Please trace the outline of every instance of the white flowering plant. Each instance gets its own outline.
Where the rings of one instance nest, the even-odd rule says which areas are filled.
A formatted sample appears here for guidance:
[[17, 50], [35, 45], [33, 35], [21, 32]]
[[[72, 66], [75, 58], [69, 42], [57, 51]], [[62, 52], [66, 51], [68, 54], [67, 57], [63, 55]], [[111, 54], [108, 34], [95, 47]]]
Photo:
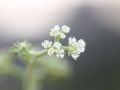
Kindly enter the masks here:
[[84, 40], [83, 39], [79, 39], [78, 42], [75, 37], [69, 37], [68, 42], [68, 46], [66, 46], [62, 45], [61, 41], [60, 43], [61, 39], [65, 39], [66, 37], [66, 33], [67, 35], [70, 31], [70, 27], [66, 26], [67, 25], [62, 26], [62, 27], [61, 29], [59, 25], [55, 25], [53, 29], [51, 29], [50, 36], [54, 37], [55, 41], [53, 42], [48, 40], [44, 40], [41, 45], [43, 46], [44, 50], [39, 51], [41, 52], [34, 51], [29, 48], [31, 48], [31, 44], [26, 41], [22, 42], [19, 42], [15, 43], [13, 47], [12, 46], [10, 51], [19, 55], [20, 57], [20, 55], [24, 57], [25, 59], [26, 55], [36, 54], [37, 55], [46, 54], [50, 56], [55, 55], [59, 58], [64, 58], [65, 54], [69, 54], [67, 55], [72, 56], [73, 59], [76, 60], [77, 60], [77, 59], [80, 55], [82, 53], [86, 50], [85, 49], [86, 44]]
[[51, 30], [50, 35], [51, 36], [55, 38], [54, 44], [52, 41], [44, 40], [44, 42], [42, 42], [42, 46], [46, 49], [48, 55], [50, 56], [54, 54], [59, 58], [64, 58], [64, 54], [67, 53], [67, 54], [72, 56], [73, 59], [77, 60], [77, 59], [80, 55], [82, 53], [86, 50], [85, 49], [86, 44], [84, 40], [82, 39], [81, 39], [77, 41], [75, 37], [69, 37], [68, 42], [68, 46], [66, 46], [62, 45], [60, 41], [62, 40], [60, 39], [64, 39], [66, 38], [66, 34], [70, 32], [70, 27], [66, 26], [67, 25], [62, 26], [62, 28], [60, 28], [60, 26], [57, 25]]
[[[19, 42], [15, 43], [10, 49], [9, 51], [15, 54], [16, 54], [22, 58], [26, 66], [25, 69], [17, 69], [16, 67], [12, 69], [16, 69], [13, 71], [19, 73], [14, 75], [16, 75], [20, 77], [23, 81], [23, 90], [36, 90], [40, 89], [41, 84], [38, 83], [43, 83], [40, 81], [43, 81], [46, 77], [48, 80], [48, 77], [53, 79], [56, 78], [63, 78], [68, 77], [71, 73], [71, 68], [68, 62], [68, 61], [65, 60], [64, 59], [65, 54], [69, 55], [67, 56], [73, 56], [71, 57], [75, 60], [77, 60], [81, 53], [82, 53], [86, 50], [85, 49], [86, 44], [84, 40], [82, 39], [77, 40], [75, 37], [69, 37], [68, 40], [68, 45], [66, 46], [61, 43], [61, 40], [66, 38], [66, 33], [67, 35], [70, 31], [70, 27], [69, 27], [65, 25], [61, 27], [58, 25], [56, 25], [50, 32], [50, 36], [54, 38], [54, 41], [44, 40], [41, 44], [41, 46], [44, 48], [42, 49], [44, 50], [36, 51], [32, 49], [32, 45], [28, 42], [27, 41]], [[57, 60], [60, 59], [58, 58], [62, 59], [65, 61]], [[13, 67], [14, 65], [12, 64], [11, 66]], [[50, 58], [49, 59], [49, 60], [46, 59]], [[9, 70], [9, 67], [8, 68]]]

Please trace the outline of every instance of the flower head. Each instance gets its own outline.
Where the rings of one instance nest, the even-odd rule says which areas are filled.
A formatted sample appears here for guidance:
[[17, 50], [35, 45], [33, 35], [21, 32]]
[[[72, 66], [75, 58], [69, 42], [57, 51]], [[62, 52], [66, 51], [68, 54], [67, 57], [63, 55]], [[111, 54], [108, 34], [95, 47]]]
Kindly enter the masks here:
[[64, 57], [64, 50], [60, 48], [62, 47], [61, 43], [57, 42], [54, 42], [52, 45], [52, 42], [47, 40], [44, 40], [44, 42], [42, 42], [42, 46], [46, 49], [47, 49], [47, 54], [50, 56], [54, 54], [56, 54], [57, 57], [62, 58]]
[[71, 36], [69, 39], [68, 49], [69, 47], [68, 52], [68, 54], [72, 56], [74, 60], [75, 59], [76, 60], [80, 55], [80, 54], [84, 52], [86, 44], [85, 43], [83, 39], [81, 39], [77, 41], [75, 37], [72, 38]]
[[48, 55], [50, 56], [54, 54], [55, 50], [52, 46], [51, 48], [48, 49]]
[[65, 33], [61, 32], [60, 34], [60, 38], [63, 39], [67, 38], [66, 37]]
[[13, 45], [13, 47], [11, 47], [9, 51], [13, 53], [18, 55], [19, 56], [20, 56], [25, 59], [26, 59], [30, 58], [28, 57], [30, 54], [30, 52], [29, 52], [31, 48], [31, 44], [26, 41], [22, 41], [24, 42], [18, 42]]
[[58, 50], [60, 49], [56, 50], [55, 53], [56, 51], [56, 56], [59, 58], [64, 58], [64, 53], [65, 53], [63, 49]]
[[62, 27], [62, 31], [65, 33], [69, 33], [70, 31], [70, 27], [69, 27], [65, 25], [63, 26]]
[[51, 41], [45, 40], [44, 41], [42, 44], [42, 45], [46, 50], [47, 48], [47, 53], [49, 56], [54, 55], [55, 55], [60, 58], [64, 58], [64, 54], [67, 53], [72, 56], [72, 58], [76, 60], [80, 55], [82, 53], [86, 50], [85, 49], [86, 44], [84, 40], [82, 39], [81, 39], [77, 41], [75, 37], [70, 37], [68, 40], [68, 46], [64, 46], [60, 43], [60, 39], [62, 39], [66, 38], [66, 34], [70, 32], [70, 27], [69, 27], [65, 25], [64, 24], [61, 28], [59, 25], [57, 25], [51, 30], [50, 35], [51, 37], [52, 35], [55, 39], [55, 41], [53, 44]]
[[56, 37], [60, 37], [62, 39], [66, 38], [66, 37], [65, 33], [69, 33], [70, 32], [70, 28], [69, 27], [65, 25], [64, 25], [61, 29], [59, 25], [55, 25], [57, 26], [53, 26], [55, 27], [51, 30], [50, 35], [51, 36]]
[[85, 48], [86, 44], [84, 40], [83, 39], [79, 39], [81, 40], [78, 40], [79, 48], [81, 48], [80, 51], [81, 53], [85, 51]]
[[44, 42], [42, 42], [42, 46], [47, 49], [48, 48], [50, 48], [52, 44], [52, 41], [44, 40]]
[[54, 36], [55, 37], [59, 36], [60, 32], [60, 27], [58, 25], [54, 26], [55, 27], [51, 30], [50, 35], [50, 36]]
[[62, 43], [56, 42], [53, 44], [53, 47], [56, 49], [60, 49], [62, 45], [60, 44]]
[[17, 53], [22, 53], [29, 50], [31, 48], [31, 44], [26, 41], [22, 41], [24, 42], [18, 42], [13, 45], [13, 47], [11, 47], [10, 52]]

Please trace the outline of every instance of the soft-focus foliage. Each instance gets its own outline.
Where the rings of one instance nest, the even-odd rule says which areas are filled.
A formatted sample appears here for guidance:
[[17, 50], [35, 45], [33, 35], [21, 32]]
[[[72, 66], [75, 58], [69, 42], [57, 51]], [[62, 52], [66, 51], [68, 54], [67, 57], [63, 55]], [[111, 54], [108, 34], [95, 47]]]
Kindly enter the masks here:
[[67, 78], [72, 75], [72, 67], [69, 62], [68, 60], [62, 59], [62, 60], [56, 57], [53, 57], [45, 56], [41, 58], [36, 62], [36, 63], [40, 69], [40, 75], [43, 74], [43, 78], [45, 75], [47, 78], [55, 80], [53, 79], [63, 79]]
[[11, 58], [11, 56], [9, 55], [4, 53], [0, 53], [0, 74], [5, 74], [9, 72], [11, 63], [12, 63]]

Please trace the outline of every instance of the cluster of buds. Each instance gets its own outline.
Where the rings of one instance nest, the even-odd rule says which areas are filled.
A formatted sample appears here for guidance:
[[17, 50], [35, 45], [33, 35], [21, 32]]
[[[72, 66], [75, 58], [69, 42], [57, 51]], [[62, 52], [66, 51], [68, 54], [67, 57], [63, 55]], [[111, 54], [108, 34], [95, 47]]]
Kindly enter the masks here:
[[82, 39], [81, 39], [77, 41], [75, 37], [69, 37], [68, 42], [68, 46], [66, 46], [62, 45], [60, 41], [62, 40], [60, 39], [64, 39], [66, 38], [66, 34], [70, 32], [70, 27], [69, 27], [65, 25], [61, 27], [57, 25], [55, 26], [53, 26], [55, 27], [51, 30], [50, 35], [51, 36], [55, 38], [55, 41], [53, 42], [48, 40], [44, 40], [44, 42], [42, 42], [42, 46], [47, 50], [47, 54], [50, 55], [48, 56], [55, 55], [59, 58], [64, 58], [64, 55], [67, 54], [70, 56], [72, 56], [73, 59], [77, 60], [77, 59], [80, 55], [82, 53], [86, 50], [85, 49], [86, 44], [84, 40]]

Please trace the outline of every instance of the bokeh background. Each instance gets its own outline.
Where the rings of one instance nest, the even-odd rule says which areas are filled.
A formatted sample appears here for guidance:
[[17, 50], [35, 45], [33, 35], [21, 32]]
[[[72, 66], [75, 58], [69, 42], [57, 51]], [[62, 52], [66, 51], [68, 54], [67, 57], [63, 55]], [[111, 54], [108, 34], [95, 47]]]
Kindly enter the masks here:
[[[33, 43], [34, 45], [39, 46], [42, 41], [46, 39], [52, 39], [50, 38], [49, 37], [49, 32], [52, 27], [57, 24], [62, 26], [63, 25], [67, 25], [71, 27], [71, 33], [67, 36], [75, 36], [78, 38], [76, 39], [82, 38], [86, 41], [86, 45], [87, 44], [85, 53], [81, 55], [81, 57], [76, 61], [69, 57], [67, 57], [73, 65], [74, 69], [74, 77], [73, 77], [68, 81], [67, 81], [60, 83], [49, 83], [49, 82], [45, 84], [43, 90], [120, 90], [120, 1], [118, 0], [0, 0], [0, 51], [6, 51], [7, 53], [7, 50], [14, 42], [23, 40], [27, 40]], [[4, 76], [0, 77], [0, 90], [21, 90], [21, 82], [15, 78], [14, 77]], [[67, 39], [63, 42], [63, 43], [67, 43]]]

